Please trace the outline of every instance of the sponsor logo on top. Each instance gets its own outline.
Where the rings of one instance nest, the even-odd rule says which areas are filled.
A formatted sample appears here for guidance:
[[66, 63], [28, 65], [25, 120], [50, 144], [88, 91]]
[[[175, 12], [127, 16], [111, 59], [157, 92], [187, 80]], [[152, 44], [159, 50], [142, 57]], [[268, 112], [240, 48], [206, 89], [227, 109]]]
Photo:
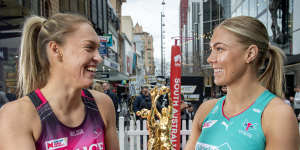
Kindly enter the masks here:
[[209, 120], [204, 123], [202, 128], [209, 128], [213, 126], [218, 120]]
[[60, 148], [67, 147], [68, 145], [68, 139], [67, 137], [63, 137], [65, 138], [56, 139], [48, 141], [45, 142], [46, 146], [46, 149], [49, 150], [55, 150]]

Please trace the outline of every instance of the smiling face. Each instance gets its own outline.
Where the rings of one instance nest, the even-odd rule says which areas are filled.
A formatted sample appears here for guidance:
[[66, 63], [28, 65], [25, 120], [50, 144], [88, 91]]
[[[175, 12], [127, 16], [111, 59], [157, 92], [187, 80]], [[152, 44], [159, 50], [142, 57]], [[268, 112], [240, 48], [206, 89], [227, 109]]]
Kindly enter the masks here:
[[57, 49], [62, 52], [61, 64], [58, 65], [59, 69], [56, 73], [60, 73], [60, 76], [63, 76], [65, 81], [68, 83], [80, 88], [85, 88], [93, 84], [93, 79], [96, 73], [96, 68], [98, 64], [102, 61], [102, 59], [98, 52], [99, 42], [99, 38], [97, 34], [93, 28], [89, 24], [85, 23], [81, 23], [75, 26], [77, 30], [66, 35], [65, 39], [65, 43]]
[[214, 31], [214, 33], [210, 41], [211, 53], [207, 60], [210, 65], [212, 66], [214, 73], [214, 81], [216, 85], [228, 85], [236, 81], [242, 77], [246, 71], [247, 64], [246, 61], [246, 54], [247, 56], [246, 47], [245, 46], [238, 42], [238, 38], [232, 33], [221, 26], [218, 26]]

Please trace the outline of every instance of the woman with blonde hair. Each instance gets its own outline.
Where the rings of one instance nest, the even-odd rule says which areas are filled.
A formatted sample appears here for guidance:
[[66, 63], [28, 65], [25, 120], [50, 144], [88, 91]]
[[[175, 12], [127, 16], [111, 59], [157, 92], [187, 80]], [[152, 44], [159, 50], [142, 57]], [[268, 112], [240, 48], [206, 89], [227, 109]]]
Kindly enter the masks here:
[[115, 119], [115, 114], [113, 104], [109, 97], [102, 93], [92, 90], [86, 90], [93, 82], [96, 72], [97, 65], [102, 61], [98, 51], [100, 40], [91, 23], [85, 18], [81, 16], [72, 14], [64, 14], [58, 13], [48, 19], [42, 17], [34, 16], [27, 19], [24, 25], [20, 50], [19, 69], [19, 76], [18, 85], [20, 98], [13, 102], [6, 104], [0, 111], [0, 150], [14, 150], [18, 149], [31, 150], [35, 150], [66, 149], [70, 150], [93, 149], [118, 150], [119, 146], [116, 132]]
[[219, 86], [227, 86], [227, 95], [219, 99], [210, 100], [202, 104], [199, 108], [194, 118], [191, 135], [185, 149], [189, 150], [193, 149], [197, 150], [208, 149], [257, 150], [299, 150], [299, 135], [297, 121], [292, 109], [282, 100], [283, 94], [282, 88], [283, 78], [283, 52], [278, 48], [270, 44], [266, 28], [260, 21], [254, 18], [246, 16], [240, 16], [227, 19], [215, 28], [210, 43], [211, 53], [207, 60], [213, 68], [214, 74], [214, 83]]

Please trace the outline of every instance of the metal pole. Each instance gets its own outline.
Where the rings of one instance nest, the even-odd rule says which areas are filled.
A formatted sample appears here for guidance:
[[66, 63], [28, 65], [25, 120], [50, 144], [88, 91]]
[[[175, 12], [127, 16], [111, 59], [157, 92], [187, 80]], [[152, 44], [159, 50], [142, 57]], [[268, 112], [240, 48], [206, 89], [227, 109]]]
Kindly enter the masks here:
[[162, 20], [163, 16], [163, 12], [161, 12], [161, 75], [164, 76], [164, 66], [163, 51], [163, 18]]

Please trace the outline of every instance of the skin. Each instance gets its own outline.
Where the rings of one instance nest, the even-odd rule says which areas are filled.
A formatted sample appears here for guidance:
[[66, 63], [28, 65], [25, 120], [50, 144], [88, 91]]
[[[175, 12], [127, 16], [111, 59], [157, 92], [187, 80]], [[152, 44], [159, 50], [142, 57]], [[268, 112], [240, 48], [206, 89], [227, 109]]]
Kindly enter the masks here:
[[[84, 119], [85, 114], [84, 105], [81, 99], [81, 89], [89, 86], [93, 83], [94, 73], [86, 70], [86, 66], [97, 66], [102, 60], [98, 52], [98, 47], [99, 39], [93, 28], [87, 23], [76, 24], [77, 29], [65, 37], [65, 44], [59, 45], [52, 41], [48, 43], [47, 52], [50, 64], [50, 76], [45, 87], [41, 88], [41, 91], [49, 103], [57, 118], [66, 126], [73, 127], [79, 126]], [[2, 141], [0, 144], [0, 149], [4, 149], [8, 150], [19, 149], [21, 145], [23, 150], [35, 150], [35, 143], [38, 139], [41, 133], [41, 122], [35, 107], [27, 96], [25, 96], [2, 107], [0, 111], [0, 140]], [[97, 91], [90, 91], [94, 97], [99, 110], [104, 122], [105, 128], [105, 145], [107, 150], [118, 150], [119, 146], [115, 124], [115, 115], [113, 103], [109, 97]], [[60, 55], [58, 51], [62, 52], [62, 56]]]
[[103, 88], [106, 92], [106, 90], [110, 90], [110, 85], [107, 83], [103, 83]]
[[149, 89], [147, 88], [143, 88], [141, 92], [144, 94], [142, 95], [148, 96], [149, 94]]
[[[211, 64], [214, 70], [215, 84], [220, 86], [225, 85], [227, 86], [227, 97], [223, 108], [225, 115], [229, 118], [237, 114], [245, 109], [255, 101], [258, 96], [262, 94], [262, 92], [266, 90], [263, 86], [261, 86], [256, 75], [257, 73], [256, 67], [253, 62], [257, 55], [259, 50], [256, 45], [251, 45], [247, 47], [238, 42], [238, 40], [236, 36], [227, 30], [221, 27], [215, 28], [215, 30], [210, 43], [212, 51], [207, 61]], [[283, 102], [279, 97], [275, 97], [266, 107], [262, 115], [262, 128], [266, 138], [266, 145], [265, 150], [280, 150], [284, 149], [295, 150], [299, 150], [299, 135], [297, 122], [294, 114], [292, 108]], [[191, 136], [184, 150], [190, 150], [194, 149], [202, 130], [202, 125], [203, 121], [214, 106], [218, 99], [214, 99], [203, 103], [198, 109], [193, 122]], [[221, 68], [221, 72], [217, 71]]]

